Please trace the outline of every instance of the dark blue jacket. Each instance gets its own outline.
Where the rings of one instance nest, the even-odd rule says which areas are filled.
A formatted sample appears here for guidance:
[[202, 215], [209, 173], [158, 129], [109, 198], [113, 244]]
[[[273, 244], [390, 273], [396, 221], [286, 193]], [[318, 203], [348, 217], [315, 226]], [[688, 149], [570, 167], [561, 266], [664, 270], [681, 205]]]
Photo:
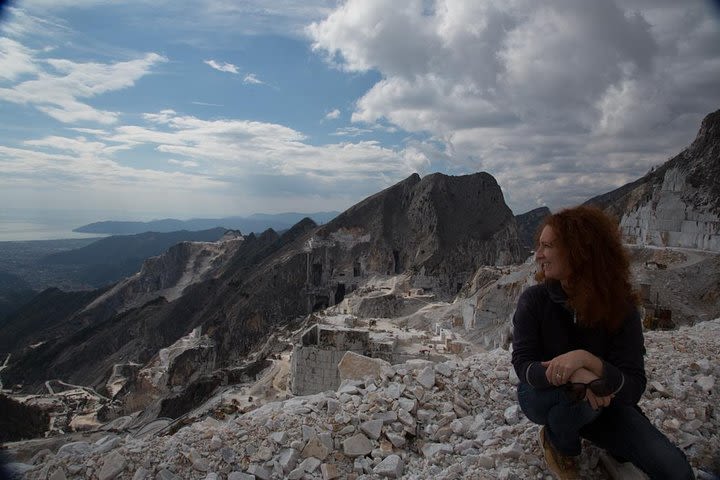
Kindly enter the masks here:
[[636, 308], [624, 320], [620, 328], [612, 334], [601, 328], [585, 328], [576, 322], [574, 313], [566, 304], [567, 297], [558, 282], [550, 281], [527, 288], [520, 296], [514, 318], [512, 363], [520, 380], [536, 388], [548, 388], [552, 386], [546, 379], [545, 368], [540, 363], [572, 350], [581, 349], [586, 350], [603, 360], [603, 375], [616, 393], [613, 402], [631, 405], [636, 405], [646, 387], [646, 380], [643, 357], [644, 343], [639, 313]]

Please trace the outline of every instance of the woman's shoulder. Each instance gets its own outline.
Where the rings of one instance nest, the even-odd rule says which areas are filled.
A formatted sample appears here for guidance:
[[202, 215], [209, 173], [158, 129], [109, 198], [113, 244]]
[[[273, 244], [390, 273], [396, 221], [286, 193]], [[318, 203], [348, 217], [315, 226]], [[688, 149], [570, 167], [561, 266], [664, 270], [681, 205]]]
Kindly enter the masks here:
[[547, 289], [544, 283], [540, 283], [528, 287], [522, 292], [520, 296], [519, 301], [524, 302], [533, 302], [544, 301], [549, 299], [549, 294]]
[[528, 287], [523, 291], [522, 295], [535, 296], [548, 296], [548, 291], [546, 285], [543, 283], [538, 283]]

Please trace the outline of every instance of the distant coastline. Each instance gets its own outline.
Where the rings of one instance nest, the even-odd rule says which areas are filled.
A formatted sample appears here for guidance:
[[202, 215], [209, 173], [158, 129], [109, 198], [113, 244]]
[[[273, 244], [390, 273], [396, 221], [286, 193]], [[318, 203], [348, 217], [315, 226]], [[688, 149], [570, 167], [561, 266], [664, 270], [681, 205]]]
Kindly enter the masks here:
[[77, 239], [98, 238], [107, 236], [106, 234], [73, 232], [72, 228], [76, 225], [63, 225], [51, 224], [35, 221], [14, 222], [2, 221], [0, 224], [0, 242], [41, 241], [67, 239]]
[[254, 214], [246, 217], [198, 218], [183, 220], [169, 218], [144, 222], [140, 221], [106, 221], [96, 222], [75, 228], [74, 232], [90, 233], [97, 234], [127, 235], [148, 232], [172, 232], [184, 230], [191, 231], [198, 231], [221, 227], [231, 230], [238, 230], [247, 235], [252, 232], [259, 233], [271, 228], [277, 231], [287, 230], [304, 218], [309, 217], [318, 224], [325, 224], [340, 213], [335, 211], [325, 212], [301, 213], [292, 212], [275, 214]]
[[336, 211], [308, 213], [253, 214], [246, 217], [200, 218], [185, 220], [170, 219], [145, 221], [125, 221], [105, 220], [114, 216], [103, 212], [78, 212], [61, 210], [19, 209], [11, 209], [0, 210], [0, 242], [16, 242], [98, 238], [114, 235], [127, 235], [151, 231], [166, 232], [183, 230], [198, 231], [218, 227], [240, 230], [244, 234], [263, 231], [268, 228], [283, 230], [289, 228], [307, 215], [319, 224], [325, 223], [340, 213]]

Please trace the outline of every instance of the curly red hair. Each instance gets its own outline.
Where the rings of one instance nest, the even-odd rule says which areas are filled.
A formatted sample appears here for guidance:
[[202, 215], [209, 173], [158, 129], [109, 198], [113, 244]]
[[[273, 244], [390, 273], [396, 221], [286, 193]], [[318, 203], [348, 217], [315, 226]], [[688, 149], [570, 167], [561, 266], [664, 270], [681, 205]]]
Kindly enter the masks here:
[[[545, 226], [550, 226], [555, 234], [560, 250], [565, 253], [572, 273], [567, 282], [568, 305], [577, 312], [579, 323], [592, 327], [601, 326], [610, 331], [617, 330], [630, 311], [637, 307], [638, 297], [630, 284], [630, 271], [628, 254], [622, 244], [621, 237], [617, 222], [597, 207], [587, 206], [580, 206], [566, 209], [546, 217], [539, 229], [536, 241]], [[535, 276], [538, 281], [544, 280], [544, 274], [541, 269]]]

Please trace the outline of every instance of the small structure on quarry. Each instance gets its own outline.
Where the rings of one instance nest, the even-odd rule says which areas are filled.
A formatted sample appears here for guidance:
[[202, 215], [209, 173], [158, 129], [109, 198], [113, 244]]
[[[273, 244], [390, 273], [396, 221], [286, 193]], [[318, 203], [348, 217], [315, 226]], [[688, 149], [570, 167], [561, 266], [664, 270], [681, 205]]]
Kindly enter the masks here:
[[300, 344], [294, 346], [291, 363], [291, 391], [296, 395], [305, 395], [335, 389], [340, 385], [340, 378], [337, 365], [348, 350], [363, 355], [369, 354], [369, 331], [337, 327], [329, 327], [317, 324], [304, 331]]
[[[369, 320], [367, 328], [355, 328], [334, 324], [315, 324], [303, 332], [299, 343], [294, 346], [292, 356], [290, 370], [290, 389], [294, 395], [307, 395], [329, 390], [336, 390], [341, 382], [338, 364], [347, 352], [351, 352], [373, 358], [381, 359], [393, 364], [417, 358], [443, 361], [466, 352], [468, 344], [456, 338], [450, 331], [443, 329], [435, 336], [418, 330], [390, 328], [378, 328], [377, 321]], [[340, 316], [347, 322], [353, 325], [353, 316]]]
[[675, 325], [672, 319], [672, 310], [668, 308], [663, 308], [659, 302], [659, 294], [656, 294], [656, 299], [654, 305], [646, 300], [645, 303], [645, 315], [643, 321], [643, 326], [647, 329], [656, 329], [667, 330], [674, 329]]
[[660, 293], [656, 291], [653, 299], [652, 290], [652, 285], [649, 283], [640, 283], [639, 288], [639, 292], [642, 304], [644, 310], [643, 323], [644, 328], [652, 330], [660, 329], [665, 330], [675, 329], [676, 325], [672, 319], [672, 310], [666, 306], [660, 303]]

